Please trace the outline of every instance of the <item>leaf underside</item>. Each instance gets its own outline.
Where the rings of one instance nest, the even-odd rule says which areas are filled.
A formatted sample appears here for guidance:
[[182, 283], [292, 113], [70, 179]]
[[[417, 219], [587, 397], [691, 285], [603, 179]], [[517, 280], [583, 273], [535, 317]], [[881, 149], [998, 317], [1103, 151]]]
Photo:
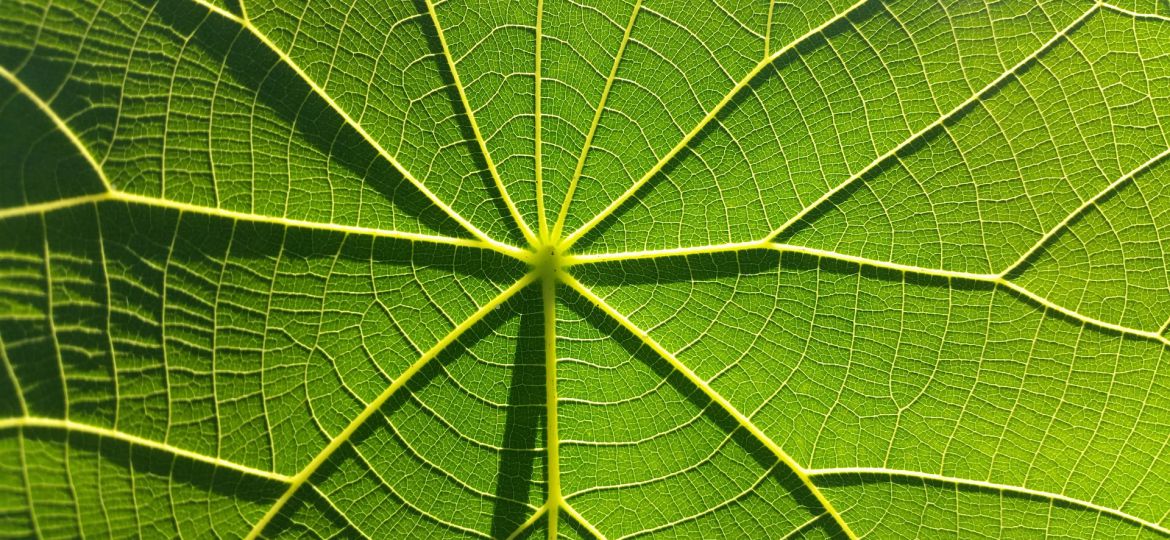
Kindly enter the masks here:
[[1160, 1], [1086, 2], [663, 0], [354, 0], [7, 0], [0, 22], [0, 537], [123, 537], [630, 538], [1170, 537], [1170, 5]]

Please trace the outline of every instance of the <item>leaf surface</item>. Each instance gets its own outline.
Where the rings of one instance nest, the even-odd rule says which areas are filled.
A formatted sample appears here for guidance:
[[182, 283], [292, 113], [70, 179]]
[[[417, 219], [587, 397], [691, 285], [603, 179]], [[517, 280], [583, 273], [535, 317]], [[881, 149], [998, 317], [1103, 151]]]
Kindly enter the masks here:
[[21, 0], [0, 16], [0, 537], [341, 537], [634, 538], [1170, 537], [1170, 118], [1170, 18], [1161, 2], [785, 2], [762, 0], [421, 0], [405, 2]]

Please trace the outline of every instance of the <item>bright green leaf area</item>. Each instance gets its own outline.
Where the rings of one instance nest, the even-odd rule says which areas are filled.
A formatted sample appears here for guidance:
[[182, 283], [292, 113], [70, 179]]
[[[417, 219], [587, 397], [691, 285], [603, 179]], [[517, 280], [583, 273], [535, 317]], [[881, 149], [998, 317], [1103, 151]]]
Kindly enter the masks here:
[[1170, 538], [1170, 4], [1160, 1], [774, 0], [4, 0], [0, 10], [0, 538], [150, 537], [510, 538]]

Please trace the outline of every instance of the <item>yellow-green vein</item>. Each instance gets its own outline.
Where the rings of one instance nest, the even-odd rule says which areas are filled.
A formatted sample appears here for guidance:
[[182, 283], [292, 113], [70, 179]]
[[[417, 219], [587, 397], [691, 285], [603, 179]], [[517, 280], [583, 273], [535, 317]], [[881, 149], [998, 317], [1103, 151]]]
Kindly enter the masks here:
[[1014, 262], [998, 274], [1002, 276], [1010, 275], [1063, 230], [1073, 221], [1083, 214], [1090, 208], [1095, 206], [1103, 199], [1116, 191], [1124, 184], [1129, 182], [1138, 175], [1147, 170], [1170, 155], [1170, 148], [1167, 148], [1126, 173], [1093, 196], [1087, 199], [1062, 220], [1047, 231], [1026, 251]]
[[20, 386], [19, 380], [16, 374], [12, 364], [8, 357], [7, 350], [2, 332], [0, 334], [0, 360], [3, 364], [7, 375], [12, 382], [15, 395], [22, 415], [27, 416], [29, 415], [28, 407], [23, 390]]
[[534, 165], [535, 169], [537, 209], [540, 240], [543, 245], [549, 241], [549, 232], [546, 214], [543, 182], [542, 137], [542, 112], [541, 108], [542, 94], [542, 65], [543, 15], [544, 9], [543, 0], [538, 0], [535, 30], [534, 91], [535, 96], [534, 103]]
[[78, 136], [52, 108], [52, 107], [26, 85], [14, 74], [4, 67], [0, 65], [0, 77], [13, 85], [16, 90], [37, 107], [74, 146], [97, 175], [107, 190], [112, 190], [111, 185], [103, 169], [93, 155]]
[[821, 520], [829, 516], [828, 512], [822, 512], [822, 513], [815, 515], [802, 524], [798, 526], [780, 540], [789, 540], [797, 537], [810, 529]]
[[282, 483], [291, 483], [293, 478], [273, 472], [258, 469], [220, 458], [201, 454], [168, 444], [152, 440], [121, 431], [64, 419], [29, 416], [23, 417], [0, 419], [0, 430], [32, 428], [37, 429], [46, 429], [88, 434], [101, 438], [115, 439], [133, 445], [160, 451], [179, 457]]
[[1153, 13], [1147, 13], [1139, 12], [1121, 7], [1107, 2], [1100, 4], [1105, 8], [1118, 13], [1141, 19], [1145, 19], [1156, 20], [1164, 22], [1170, 22], [1170, 17]]
[[567, 514], [587, 531], [599, 540], [606, 540], [607, 537], [588, 520], [583, 517], [571, 504], [564, 500], [561, 500], [559, 508]]
[[769, 4], [766, 22], [764, 41], [764, 58], [767, 58], [770, 54], [770, 48], [772, 24], [775, 7], [775, 0], [769, 0]]
[[[545, 505], [559, 507], [563, 499], [561, 491], [560, 474], [558, 416], [557, 406], [558, 396], [557, 390], [556, 313], [556, 288], [555, 275], [546, 271], [542, 277], [542, 294], [544, 333], [546, 407], [546, 436], [548, 499]], [[548, 540], [555, 540], [557, 535], [558, 517], [557, 512], [550, 512], [548, 522]]]
[[546, 502], [522, 523], [510, 534], [506, 537], [506, 540], [514, 540], [518, 538], [529, 529], [547, 513], [549, 509], [549, 504]]
[[563, 266], [568, 267], [578, 265], [700, 255], [709, 255], [757, 250], [772, 250], [782, 253], [796, 253], [822, 259], [831, 259], [857, 265], [883, 269], [901, 273], [953, 280], [981, 282], [1004, 288], [1044, 308], [1051, 310], [1088, 325], [1132, 336], [1157, 341], [1170, 346], [1170, 338], [1161, 334], [1167, 327], [1157, 330], [1145, 330], [1121, 325], [1094, 318], [1058, 304], [1008, 279], [1004, 273], [975, 273], [915, 266], [873, 259], [803, 246], [761, 241], [718, 244], [704, 246], [615, 253], [570, 255], [563, 257]]
[[806, 205], [799, 211], [765, 237], [765, 241], [771, 241], [831, 199], [837, 194], [905, 149], [974, 104], [1003, 83], [1067, 36], [1101, 8], [1102, 3], [1096, 3], [1066, 26], [1059, 31], [1033, 52], [1002, 73], [975, 93], [922, 128], [912, 134], [897, 145], [877, 157], [855, 173], [823, 194], [811, 203]]
[[0, 220], [31, 215], [40, 215], [73, 207], [104, 202], [118, 202], [170, 209], [181, 212], [216, 217], [236, 221], [269, 224], [283, 227], [327, 231], [349, 234], [389, 238], [412, 242], [467, 247], [489, 250], [526, 262], [531, 261], [532, 255], [528, 251], [492, 240], [486, 241], [475, 239], [416, 233], [270, 216], [259, 214], [252, 214], [139, 195], [114, 190], [97, 194], [74, 197], [12, 208], [0, 209]]

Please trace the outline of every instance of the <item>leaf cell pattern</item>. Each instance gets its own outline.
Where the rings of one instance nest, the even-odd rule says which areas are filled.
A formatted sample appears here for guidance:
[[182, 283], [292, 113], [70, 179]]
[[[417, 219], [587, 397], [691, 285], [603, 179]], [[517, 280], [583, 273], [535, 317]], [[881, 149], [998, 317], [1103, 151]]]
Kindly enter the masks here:
[[265, 0], [10, 0], [0, 19], [0, 537], [295, 537], [678, 538], [1170, 537], [1170, 46], [1170, 10], [1164, 2], [1007, 1], [543, 0], [281, 1]]

